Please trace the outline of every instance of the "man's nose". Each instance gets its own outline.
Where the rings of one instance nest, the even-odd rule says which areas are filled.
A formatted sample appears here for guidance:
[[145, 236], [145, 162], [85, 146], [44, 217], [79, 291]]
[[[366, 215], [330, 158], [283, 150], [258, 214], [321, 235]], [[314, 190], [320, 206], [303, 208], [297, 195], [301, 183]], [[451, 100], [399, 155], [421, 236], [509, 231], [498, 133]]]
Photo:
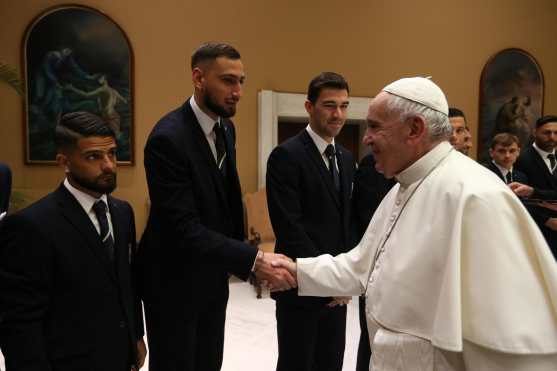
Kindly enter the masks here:
[[110, 172], [114, 172], [116, 168], [116, 162], [114, 158], [108, 155], [103, 156], [103, 160], [101, 166], [103, 171]]

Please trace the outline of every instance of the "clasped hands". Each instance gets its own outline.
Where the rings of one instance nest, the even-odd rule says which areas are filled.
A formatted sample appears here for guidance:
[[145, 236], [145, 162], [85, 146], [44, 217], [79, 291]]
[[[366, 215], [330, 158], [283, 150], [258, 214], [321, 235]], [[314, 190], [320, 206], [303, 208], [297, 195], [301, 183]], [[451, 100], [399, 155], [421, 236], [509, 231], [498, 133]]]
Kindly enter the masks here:
[[284, 291], [297, 287], [296, 264], [288, 257], [282, 254], [270, 253], [263, 253], [256, 261], [254, 273], [258, 282], [272, 291]]

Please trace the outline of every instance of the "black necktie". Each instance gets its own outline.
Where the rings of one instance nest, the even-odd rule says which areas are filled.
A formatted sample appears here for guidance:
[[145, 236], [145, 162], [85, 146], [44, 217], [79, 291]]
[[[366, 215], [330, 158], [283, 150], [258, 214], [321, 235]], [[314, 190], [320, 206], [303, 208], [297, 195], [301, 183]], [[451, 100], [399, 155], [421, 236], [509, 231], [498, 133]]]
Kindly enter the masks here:
[[505, 177], [506, 183], [508, 184], [512, 182], [513, 181], [512, 176], [512, 172], [510, 171], [508, 171]]
[[226, 174], [225, 164], [226, 152], [223, 129], [219, 122], [216, 122], [212, 130], [215, 132], [215, 144], [217, 155], [217, 165], [222, 175], [225, 176]]
[[335, 187], [337, 191], [340, 191], [340, 183], [339, 174], [336, 167], [335, 154], [335, 150], [334, 145], [330, 144], [325, 148], [325, 153], [328, 159], [329, 168], [329, 172], [331, 173], [332, 180]]
[[550, 161], [551, 173], [553, 173], [555, 169], [556, 163], [556, 158], [555, 154], [548, 154], [547, 157], [549, 160]]
[[93, 210], [96, 216], [100, 226], [100, 236], [103, 244], [110, 260], [110, 261], [114, 261], [114, 241], [109, 228], [107, 214], [106, 216], [107, 207], [106, 203], [102, 200], [97, 200], [93, 206]]

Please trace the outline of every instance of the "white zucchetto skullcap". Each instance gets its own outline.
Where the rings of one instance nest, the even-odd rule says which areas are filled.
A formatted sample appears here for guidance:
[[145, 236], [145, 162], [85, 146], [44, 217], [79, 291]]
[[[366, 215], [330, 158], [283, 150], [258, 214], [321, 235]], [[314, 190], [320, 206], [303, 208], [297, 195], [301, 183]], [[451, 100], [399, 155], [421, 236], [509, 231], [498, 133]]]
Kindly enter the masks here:
[[412, 101], [426, 106], [432, 109], [448, 116], [448, 104], [445, 96], [442, 90], [428, 78], [420, 77], [413, 77], [409, 78], [403, 78], [391, 83], [381, 90], [389, 93]]

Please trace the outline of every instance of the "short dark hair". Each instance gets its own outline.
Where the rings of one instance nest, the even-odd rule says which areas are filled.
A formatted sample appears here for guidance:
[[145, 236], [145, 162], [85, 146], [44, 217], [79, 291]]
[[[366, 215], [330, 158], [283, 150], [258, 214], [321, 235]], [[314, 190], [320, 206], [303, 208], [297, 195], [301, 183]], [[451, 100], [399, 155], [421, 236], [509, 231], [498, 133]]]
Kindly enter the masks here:
[[553, 115], [546, 115], [537, 119], [535, 127], [538, 128], [546, 124], [552, 122], [556, 122], [557, 124], [557, 116]]
[[454, 107], [450, 107], [449, 110], [449, 118], [456, 117], [462, 117], [466, 122], [466, 118], [463, 111], [459, 109]]
[[323, 72], [312, 79], [308, 87], [307, 98], [314, 105], [323, 89], [328, 88], [340, 90], [347, 90], [349, 93], [349, 86], [344, 77], [339, 74], [332, 72]]
[[506, 133], [500, 133], [496, 135], [493, 137], [491, 142], [490, 149], [494, 149], [496, 145], [500, 145], [506, 147], [510, 146], [515, 143], [517, 144], [520, 149], [521, 145], [520, 142], [517, 136], [510, 133], [504, 132]]
[[78, 140], [83, 138], [95, 136], [104, 137], [112, 137], [116, 140], [116, 135], [112, 128], [103, 120], [94, 114], [83, 111], [65, 113], [61, 118], [55, 129], [55, 143], [58, 150], [75, 146]]
[[191, 68], [192, 70], [196, 67], [202, 62], [210, 60], [214, 60], [220, 57], [225, 57], [229, 59], [236, 60], [241, 58], [240, 54], [235, 48], [228, 44], [224, 43], [213, 43], [209, 42], [201, 45], [194, 51], [191, 57]]

